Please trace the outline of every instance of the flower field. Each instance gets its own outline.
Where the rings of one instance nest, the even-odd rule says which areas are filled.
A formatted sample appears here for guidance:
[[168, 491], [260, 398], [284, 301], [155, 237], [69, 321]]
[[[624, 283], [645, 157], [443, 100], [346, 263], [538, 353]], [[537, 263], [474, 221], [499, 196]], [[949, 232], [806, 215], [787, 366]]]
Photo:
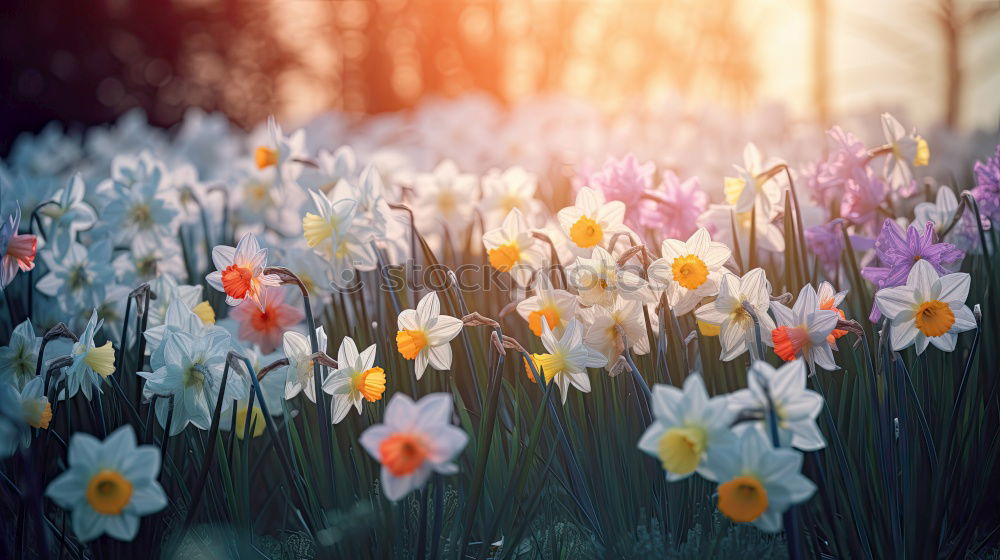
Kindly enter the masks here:
[[297, 129], [283, 130], [273, 118], [244, 133], [221, 115], [192, 110], [174, 130], [157, 129], [135, 111], [108, 126], [79, 131], [55, 125], [20, 137], [0, 167], [0, 278], [4, 299], [0, 323], [0, 558], [27, 558], [926, 558], [997, 557], [999, 535], [1000, 385], [998, 378], [1000, 151], [997, 137], [934, 138], [883, 112], [824, 130], [764, 113], [743, 120], [643, 108], [611, 119], [578, 101], [542, 96], [505, 109], [474, 95], [371, 118], [330, 112]]

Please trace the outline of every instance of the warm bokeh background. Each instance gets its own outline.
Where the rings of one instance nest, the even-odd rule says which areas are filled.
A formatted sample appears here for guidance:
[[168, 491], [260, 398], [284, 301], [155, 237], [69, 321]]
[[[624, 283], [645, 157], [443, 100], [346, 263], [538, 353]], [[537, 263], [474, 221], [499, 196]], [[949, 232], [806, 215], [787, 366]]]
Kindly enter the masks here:
[[589, 99], [612, 112], [644, 99], [674, 96], [678, 103], [717, 103], [744, 110], [777, 99], [799, 116], [828, 122], [853, 111], [885, 108], [906, 114], [914, 124], [946, 123], [954, 127], [996, 129], [1000, 118], [1000, 2], [993, 0], [715, 0], [269, 0], [96, 0], [84, 2], [41, 1], [6, 3], [0, 23], [0, 74], [4, 79], [0, 112], [0, 154], [20, 131], [37, 130], [52, 119], [84, 125], [112, 120], [131, 107], [143, 107], [154, 125], [172, 126], [190, 105], [223, 111], [246, 127], [272, 113], [288, 121], [298, 121], [330, 107], [360, 114], [399, 110], [432, 95], [450, 96], [473, 90], [488, 91], [506, 103], [540, 92], [558, 90]]

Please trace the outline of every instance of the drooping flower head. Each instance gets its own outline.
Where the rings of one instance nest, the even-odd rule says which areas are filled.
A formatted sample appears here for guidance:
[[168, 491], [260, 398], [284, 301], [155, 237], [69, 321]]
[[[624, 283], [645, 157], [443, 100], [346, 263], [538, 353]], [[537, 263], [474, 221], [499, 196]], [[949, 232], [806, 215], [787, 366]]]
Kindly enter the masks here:
[[815, 372], [815, 364], [830, 372], [839, 368], [833, 358], [832, 349], [828, 340], [832, 334], [841, 315], [830, 307], [825, 309], [821, 308], [817, 292], [810, 284], [806, 284], [800, 291], [795, 303], [791, 309], [776, 301], [771, 301], [770, 308], [774, 314], [777, 325], [765, 342], [773, 347], [776, 354], [786, 362], [801, 358], [809, 365], [811, 374]]
[[280, 285], [280, 278], [276, 275], [263, 273], [266, 266], [267, 249], [261, 249], [253, 234], [247, 233], [240, 240], [235, 248], [221, 245], [214, 247], [212, 257], [217, 270], [208, 274], [206, 279], [212, 287], [226, 294], [227, 305], [237, 306], [245, 299], [253, 300], [263, 311], [266, 301], [266, 288]]
[[36, 236], [31, 234], [19, 234], [20, 218], [20, 209], [18, 206], [6, 222], [0, 224], [0, 289], [6, 288], [13, 280], [18, 271], [25, 272], [34, 269], [35, 261], [37, 242]]
[[[293, 398], [302, 391], [311, 402], [316, 402], [316, 393], [313, 360], [309, 357], [313, 355], [309, 339], [303, 334], [293, 331], [286, 331], [283, 336], [283, 351], [289, 363], [284, 395], [285, 400]], [[324, 351], [327, 346], [327, 336], [322, 325], [315, 330], [319, 351]]]
[[608, 358], [598, 351], [590, 348], [584, 343], [582, 323], [577, 319], [572, 319], [566, 326], [562, 336], [557, 338], [547, 324], [543, 322], [542, 343], [548, 353], [532, 355], [536, 365], [541, 369], [540, 374], [544, 375], [546, 381], [554, 381], [561, 392], [564, 405], [571, 385], [583, 392], [590, 392], [591, 386], [587, 368], [606, 367]]
[[103, 325], [103, 320], [99, 320], [96, 308], [78, 341], [74, 344], [72, 353], [73, 362], [66, 370], [66, 398], [72, 398], [77, 392], [81, 392], [90, 401], [94, 389], [101, 392], [100, 383], [115, 371], [115, 351], [110, 340], [98, 348], [93, 338], [100, 332]]
[[381, 463], [381, 491], [390, 501], [398, 501], [412, 491], [423, 486], [433, 472], [446, 475], [458, 473], [458, 466], [453, 462], [469, 442], [466, 433], [451, 423], [453, 408], [453, 396], [446, 393], [432, 393], [415, 402], [402, 393], [395, 393], [386, 407], [383, 423], [371, 426], [362, 433], [359, 439], [361, 444], [370, 455]]
[[[951, 266], [961, 261], [965, 254], [949, 243], [938, 243], [933, 223], [927, 222], [922, 233], [914, 225], [910, 225], [905, 232], [894, 220], [886, 219], [875, 243], [877, 258], [882, 266], [874, 267], [866, 267], [861, 270], [862, 276], [874, 284], [879, 289], [903, 285], [913, 266], [919, 261], [924, 261], [931, 265], [938, 274], [946, 274]], [[882, 317], [876, 304], [872, 310], [870, 320], [877, 321]]]
[[68, 469], [49, 484], [44, 493], [61, 507], [71, 511], [73, 531], [81, 542], [88, 542], [104, 534], [121, 541], [132, 541], [138, 532], [140, 517], [156, 513], [167, 506], [167, 497], [157, 480], [161, 464], [160, 451], [153, 445], [137, 445], [132, 425], [124, 425], [108, 436], [103, 442], [88, 434], [80, 432], [74, 433], [69, 444]]
[[908, 275], [905, 285], [881, 289], [875, 295], [876, 306], [891, 322], [890, 341], [895, 352], [914, 344], [918, 354], [922, 354], [929, 343], [946, 352], [955, 350], [958, 333], [977, 328], [974, 314], [965, 304], [972, 278], [966, 273], [939, 274], [935, 267], [928, 261], [920, 261], [913, 266]]
[[930, 151], [926, 140], [914, 131], [908, 133], [901, 123], [888, 113], [883, 113], [881, 117], [883, 134], [891, 150], [884, 163], [883, 173], [892, 189], [898, 192], [903, 196], [911, 196], [915, 190], [914, 178], [911, 166], [918, 167], [929, 165]]
[[446, 371], [451, 368], [452, 356], [450, 341], [459, 334], [463, 325], [461, 319], [440, 314], [440, 302], [436, 292], [431, 292], [420, 298], [416, 310], [410, 309], [403, 310], [398, 317], [398, 331], [396, 336], [397, 350], [407, 360], [415, 360], [415, 373], [417, 380], [421, 378], [428, 364], [439, 370]]
[[344, 337], [339, 348], [337, 362], [340, 367], [323, 382], [323, 391], [332, 395], [331, 406], [331, 422], [335, 424], [341, 421], [353, 406], [360, 415], [362, 409], [362, 401], [375, 402], [381, 399], [386, 387], [386, 376], [383, 368], [374, 366], [377, 345], [373, 344], [359, 353], [352, 337]]
[[[736, 413], [748, 409], [761, 410], [772, 406], [780, 428], [791, 432], [790, 445], [804, 451], [813, 451], [825, 448], [826, 442], [816, 422], [824, 404], [824, 399], [820, 394], [807, 389], [807, 375], [805, 363], [799, 358], [776, 368], [762, 360], [754, 361], [747, 375], [747, 388], [728, 394], [729, 407]], [[756, 429], [763, 435], [771, 433], [765, 417], [764, 421], [739, 424], [735, 430]]]

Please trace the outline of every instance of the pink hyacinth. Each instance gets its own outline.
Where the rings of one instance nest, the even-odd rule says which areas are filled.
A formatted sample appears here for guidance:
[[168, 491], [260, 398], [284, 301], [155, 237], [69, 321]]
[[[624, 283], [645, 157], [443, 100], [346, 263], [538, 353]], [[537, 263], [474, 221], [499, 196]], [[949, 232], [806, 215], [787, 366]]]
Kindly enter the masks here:
[[264, 354], [269, 354], [277, 349], [282, 343], [283, 333], [293, 327], [304, 319], [303, 311], [298, 307], [286, 303], [286, 298], [289, 292], [285, 287], [270, 288], [271, 296], [266, 300], [263, 311], [253, 300], [245, 300], [231, 311], [230, 316], [239, 323], [239, 339], [257, 345]]

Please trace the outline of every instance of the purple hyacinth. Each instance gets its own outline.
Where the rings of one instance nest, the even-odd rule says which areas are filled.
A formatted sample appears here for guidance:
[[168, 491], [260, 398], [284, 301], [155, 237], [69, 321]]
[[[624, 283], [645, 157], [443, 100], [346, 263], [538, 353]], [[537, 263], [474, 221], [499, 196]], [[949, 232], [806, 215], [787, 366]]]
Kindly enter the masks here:
[[844, 182], [840, 211], [841, 215], [854, 223], [864, 227], [867, 232], [873, 234], [876, 229], [881, 207], [889, 193], [889, 187], [871, 169], [867, 167], [854, 167], [852, 176]]
[[844, 247], [843, 235], [841, 230], [842, 226], [842, 220], [835, 220], [828, 223], [805, 229], [805, 238], [808, 249], [815, 255], [828, 274], [833, 274], [837, 269]]
[[[915, 225], [910, 225], [905, 232], [897, 223], [887, 218], [875, 242], [876, 257], [883, 266], [862, 268], [861, 275], [881, 289], [905, 284], [911, 268], [919, 260], [924, 260], [930, 263], [940, 275], [951, 272], [950, 267], [960, 262], [965, 254], [950, 243], [938, 243], [933, 222], [927, 222], [922, 234]], [[869, 319], [876, 323], [881, 317], [881, 313], [874, 305]]]
[[663, 175], [660, 187], [650, 192], [650, 195], [639, 202], [639, 222], [641, 227], [656, 233], [662, 238], [686, 239], [697, 230], [697, 219], [704, 212], [708, 202], [708, 197], [700, 187], [700, 183], [697, 177], [692, 177], [682, 182], [672, 170], [666, 170]]
[[976, 180], [976, 187], [970, 191], [977, 202], [982, 216], [996, 223], [1000, 223], [1000, 145], [998, 145], [994, 155], [984, 163], [977, 161], [974, 168]]
[[837, 125], [828, 131], [828, 135], [834, 140], [834, 146], [825, 160], [819, 161], [808, 175], [811, 188], [811, 196], [820, 205], [828, 208], [833, 203], [841, 198], [845, 190], [846, 183], [854, 177], [856, 170], [862, 169], [868, 160], [866, 147], [855, 136], [846, 132]]

